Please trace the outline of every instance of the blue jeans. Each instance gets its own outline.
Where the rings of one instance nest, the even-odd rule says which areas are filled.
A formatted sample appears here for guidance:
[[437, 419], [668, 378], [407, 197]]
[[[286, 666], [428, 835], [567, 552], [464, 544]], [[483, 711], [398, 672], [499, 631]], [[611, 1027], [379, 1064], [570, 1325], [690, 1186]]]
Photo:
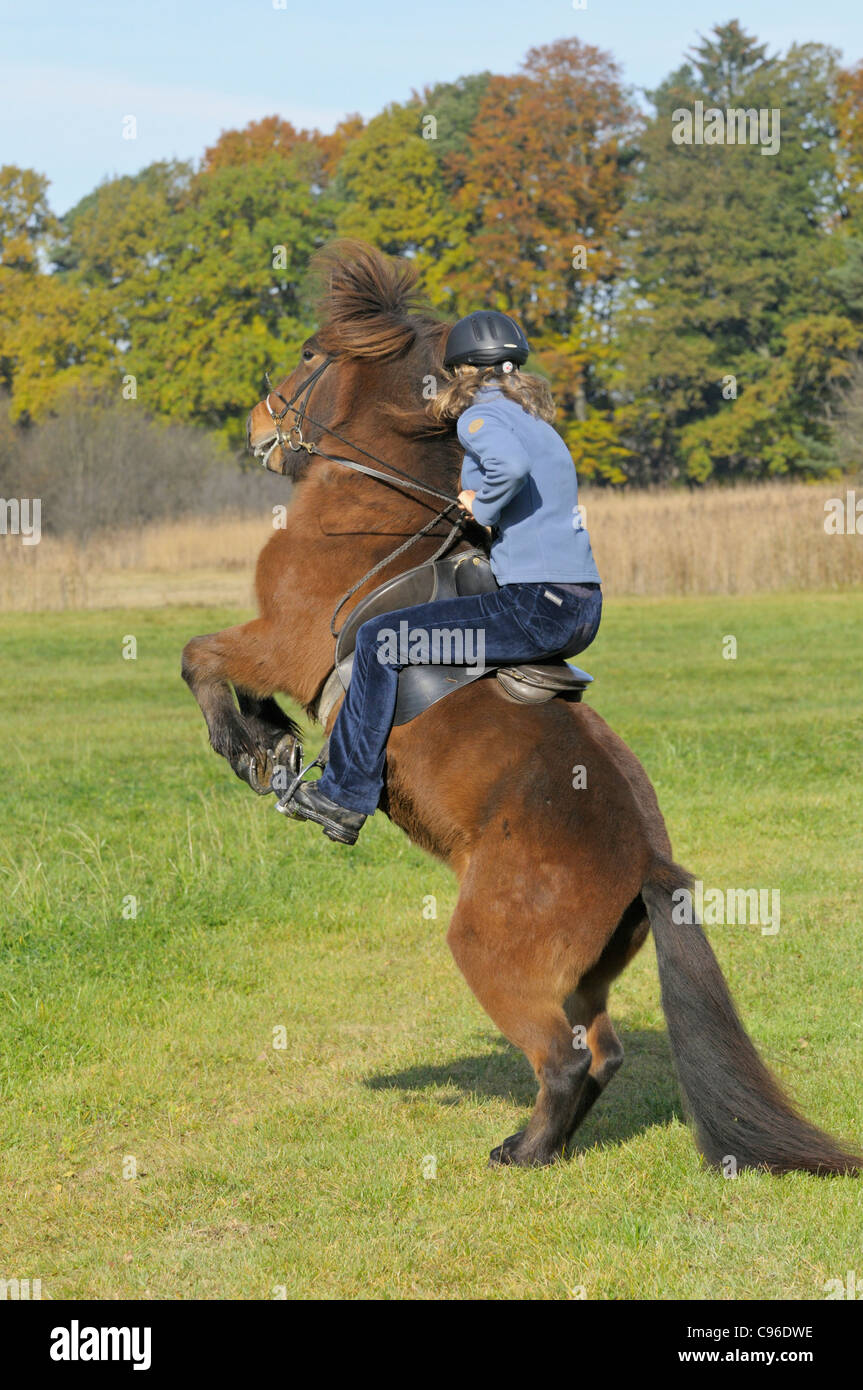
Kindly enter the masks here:
[[[572, 655], [585, 649], [595, 638], [601, 618], [602, 598], [600, 588], [563, 589], [551, 583], [513, 583], [486, 594], [445, 599], [397, 610], [371, 619], [359, 627], [351, 681], [330, 737], [328, 765], [318, 784], [321, 792], [339, 805], [368, 815], [376, 810], [381, 795], [387, 741], [395, 712], [399, 672], [404, 665], [435, 661], [474, 665], [540, 660], [567, 649]], [[453, 658], [453, 644], [445, 651], [446, 639], [435, 639], [434, 632], [442, 629], [462, 637], [463, 651]], [[393, 637], [410, 633], [410, 648]]]

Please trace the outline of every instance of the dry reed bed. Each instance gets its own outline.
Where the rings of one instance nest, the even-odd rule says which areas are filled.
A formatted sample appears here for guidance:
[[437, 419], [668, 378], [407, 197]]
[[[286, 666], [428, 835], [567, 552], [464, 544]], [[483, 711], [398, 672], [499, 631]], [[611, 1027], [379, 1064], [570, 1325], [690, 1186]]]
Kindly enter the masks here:
[[[830, 534], [825, 528], [827, 499], [841, 499], [844, 508], [847, 491], [855, 492], [853, 482], [823, 484], [755, 484], [724, 489], [710, 488], [696, 492], [588, 493], [585, 498], [586, 517], [606, 592], [625, 595], [747, 594], [764, 591], [854, 587], [863, 584], [863, 534]], [[863, 500], [863, 489], [858, 484], [855, 497]]]
[[[823, 484], [769, 484], [686, 492], [584, 492], [586, 516], [607, 594], [623, 595], [746, 594], [763, 591], [863, 586], [863, 534], [829, 534], [825, 529], [825, 501], [843, 498], [854, 483]], [[255, 557], [271, 532], [271, 517], [264, 514], [189, 520], [94, 536], [83, 546], [68, 538], [44, 537], [38, 545], [27, 547], [15, 536], [0, 537], [0, 611], [26, 611], [147, 606], [182, 603], [250, 604]], [[855, 497], [863, 499], [863, 489], [858, 484]]]

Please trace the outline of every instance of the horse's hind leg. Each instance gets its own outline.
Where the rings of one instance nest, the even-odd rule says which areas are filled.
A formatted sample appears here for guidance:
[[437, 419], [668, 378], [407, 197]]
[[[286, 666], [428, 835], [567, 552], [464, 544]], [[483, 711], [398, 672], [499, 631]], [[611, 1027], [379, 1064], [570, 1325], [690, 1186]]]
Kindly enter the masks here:
[[523, 1166], [548, 1164], [561, 1156], [576, 1119], [579, 1101], [592, 1061], [589, 1047], [573, 1048], [573, 1033], [562, 1006], [554, 1001], [543, 972], [530, 967], [523, 942], [513, 944], [511, 959], [502, 958], [500, 952], [484, 944], [481, 930], [471, 923], [471, 911], [459, 904], [449, 929], [448, 940], [456, 962], [477, 998], [503, 1033], [526, 1054], [537, 1076], [540, 1089], [535, 1107], [526, 1129], [510, 1137], [491, 1153], [491, 1165], [508, 1163]]
[[490, 1153], [490, 1166], [507, 1163], [529, 1166], [548, 1164], [564, 1156], [568, 1136], [575, 1126], [580, 1097], [589, 1079], [591, 1052], [584, 1048], [575, 1053], [571, 1047], [572, 1036], [564, 1016], [559, 1020], [548, 1017], [544, 1022], [545, 1039], [536, 1052], [528, 1053], [539, 1083], [539, 1094], [528, 1125], [524, 1130], [510, 1136]]
[[618, 1071], [624, 1059], [624, 1049], [607, 1012], [608, 986], [621, 972], [643, 944], [649, 929], [646, 910], [639, 896], [628, 906], [596, 965], [587, 972], [564, 1006], [573, 1034], [573, 1046], [583, 1043], [591, 1055], [590, 1068], [580, 1096], [570, 1135], [570, 1139], [609, 1082]]
[[573, 1047], [586, 1047], [591, 1059], [589, 1069], [581, 1092], [568, 1136], [570, 1140], [606, 1086], [620, 1068], [624, 1059], [624, 1049], [607, 1013], [604, 999], [601, 1004], [576, 992], [567, 1002], [567, 1014], [572, 1029]]

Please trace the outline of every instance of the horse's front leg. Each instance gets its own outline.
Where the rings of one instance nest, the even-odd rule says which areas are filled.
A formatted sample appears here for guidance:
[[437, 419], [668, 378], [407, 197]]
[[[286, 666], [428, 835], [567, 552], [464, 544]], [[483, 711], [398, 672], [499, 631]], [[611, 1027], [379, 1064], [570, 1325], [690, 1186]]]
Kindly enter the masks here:
[[[235, 773], [261, 795], [270, 791], [275, 768], [282, 765], [290, 775], [298, 769], [301, 756], [300, 731], [272, 697], [276, 682], [267, 643], [261, 630], [262, 619], [247, 624], [192, 639], [183, 650], [182, 674], [204, 714], [212, 747], [229, 762]], [[238, 709], [232, 687], [236, 688]]]

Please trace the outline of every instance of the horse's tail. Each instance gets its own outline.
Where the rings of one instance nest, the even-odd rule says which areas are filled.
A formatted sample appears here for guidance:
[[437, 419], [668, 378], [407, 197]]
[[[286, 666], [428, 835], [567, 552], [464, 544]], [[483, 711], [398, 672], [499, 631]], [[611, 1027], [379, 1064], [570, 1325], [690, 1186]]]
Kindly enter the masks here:
[[761, 1059], [740, 1020], [718, 962], [699, 923], [675, 921], [674, 905], [685, 902], [680, 890], [691, 893], [693, 879], [677, 865], [663, 861], [653, 866], [641, 891], [656, 944], [663, 1010], [667, 1021], [674, 1060], [684, 1098], [694, 1120], [699, 1146], [706, 1160], [716, 1165], [765, 1168], [777, 1174], [798, 1169], [819, 1174], [859, 1174], [863, 1169], [863, 1158], [849, 1153], [799, 1115]]

